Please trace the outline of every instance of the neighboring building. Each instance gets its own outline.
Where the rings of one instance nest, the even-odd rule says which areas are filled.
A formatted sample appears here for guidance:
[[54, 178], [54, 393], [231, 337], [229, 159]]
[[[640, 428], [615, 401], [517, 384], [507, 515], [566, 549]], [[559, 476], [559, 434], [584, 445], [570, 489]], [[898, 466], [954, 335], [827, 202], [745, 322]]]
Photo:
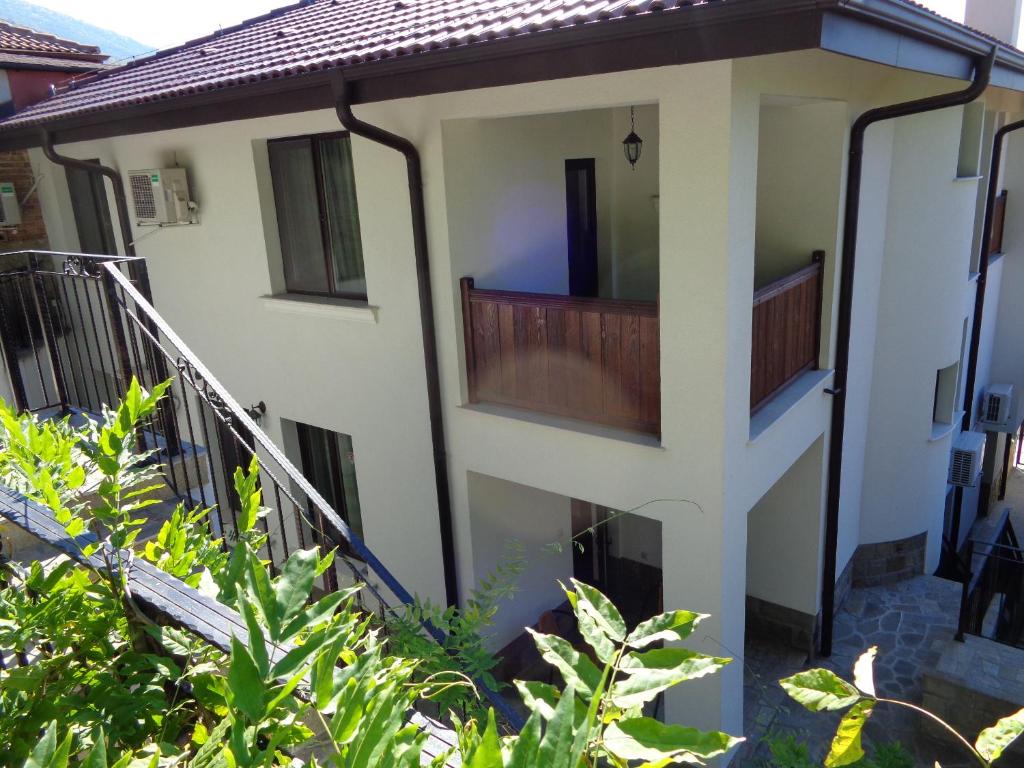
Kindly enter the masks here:
[[[49, 97], [56, 88], [72, 78], [94, 71], [102, 66], [108, 57], [96, 47], [62, 39], [53, 35], [0, 21], [0, 115], [7, 116]], [[20, 247], [46, 247], [46, 232], [37, 198], [30, 194], [34, 190], [35, 179], [25, 151], [0, 152], [0, 184], [13, 185], [13, 194], [21, 204], [20, 222], [13, 226], [0, 225], [0, 242], [5, 250]]]
[[[261, 425], [303, 468], [404, 584], [439, 603], [456, 581], [460, 600], [494, 569], [510, 539], [523, 541], [529, 562], [519, 593], [500, 614], [497, 643], [515, 657], [518, 634], [563, 602], [556, 580], [574, 576], [605, 587], [633, 618], [675, 606], [712, 614], [693, 641], [700, 650], [739, 657], [747, 631], [769, 628], [808, 648], [822, 623], [823, 593], [939, 568], [945, 538], [966, 538], [982, 486], [966, 487], [958, 526], [947, 477], [962, 405], [994, 382], [1024, 387], [1024, 357], [1015, 333], [1024, 269], [1024, 135], [1010, 137], [1001, 174], [1006, 226], [990, 264], [975, 388], [964, 397], [992, 133], [1024, 112], [1024, 54], [1012, 47], [1010, 26], [968, 29], [903, 0], [664, 3], [417, 4], [311, 0], [95, 76], [0, 123], [0, 148], [30, 148], [51, 243], [56, 250], [124, 251], [107, 187], [79, 183], [42, 157], [39, 128], [50, 130], [59, 153], [115, 167], [131, 191], [146, 196], [160, 169], [185, 168], [189, 185], [168, 199], [177, 226], [158, 229], [129, 222], [138, 255], [146, 257], [155, 306], [242, 403], [266, 403]], [[989, 87], [971, 104], [878, 123], [867, 130], [860, 200], [840, 502], [834, 539], [827, 527], [833, 373], [842, 325], [838, 316], [849, 137], [852, 121], [871, 108], [963, 89], [993, 45], [998, 49]], [[430, 371], [415, 256], [421, 254], [403, 155], [342, 128], [335, 110], [342, 72], [361, 119], [408, 138], [421, 154], [438, 377]], [[661, 715], [698, 727], [742, 731], [742, 664], [671, 692]], [[984, 482], [995, 488], [1006, 434], [991, 437]], [[431, 436], [430, 396], [437, 383], [447, 452]], [[449, 494], [453, 558], [445, 559]], [[1019, 18], [1020, 0], [1001, 0], [1011, 18]], [[567, 546], [578, 532], [588, 547]]]

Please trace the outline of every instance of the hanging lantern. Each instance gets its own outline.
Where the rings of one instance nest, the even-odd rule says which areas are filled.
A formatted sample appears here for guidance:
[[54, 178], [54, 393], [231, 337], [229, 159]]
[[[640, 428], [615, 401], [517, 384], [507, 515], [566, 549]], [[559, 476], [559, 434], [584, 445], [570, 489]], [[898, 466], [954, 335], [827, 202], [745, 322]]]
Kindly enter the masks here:
[[641, 155], [643, 142], [635, 131], [635, 111], [632, 106], [630, 109], [631, 125], [631, 131], [622, 142], [625, 156], [633, 170]]

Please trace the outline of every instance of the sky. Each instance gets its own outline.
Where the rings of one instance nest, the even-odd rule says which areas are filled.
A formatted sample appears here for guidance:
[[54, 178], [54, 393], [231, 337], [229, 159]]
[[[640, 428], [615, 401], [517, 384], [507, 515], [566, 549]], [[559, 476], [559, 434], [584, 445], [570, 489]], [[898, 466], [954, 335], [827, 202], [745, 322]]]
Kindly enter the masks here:
[[[226, 27], [281, 6], [289, 4], [291, 0], [178, 0], [166, 3], [140, 2], [136, 0], [38, 0], [30, 0], [35, 3], [125, 35], [157, 48], [169, 47], [213, 32], [219, 27]], [[962, 21], [965, 0], [923, 0], [924, 4], [951, 18]]]

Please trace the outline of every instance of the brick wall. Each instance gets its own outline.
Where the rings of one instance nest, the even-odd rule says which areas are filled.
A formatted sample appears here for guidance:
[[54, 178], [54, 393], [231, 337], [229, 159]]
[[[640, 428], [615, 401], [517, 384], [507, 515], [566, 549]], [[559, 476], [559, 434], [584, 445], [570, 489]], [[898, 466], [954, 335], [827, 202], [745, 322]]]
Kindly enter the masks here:
[[908, 538], [894, 541], [860, 545], [853, 556], [853, 586], [862, 587], [876, 586], [898, 582], [923, 573], [925, 560], [926, 533], [922, 533]]
[[35, 191], [27, 200], [25, 198], [33, 187], [35, 180], [27, 152], [23, 150], [8, 152], [0, 152], [0, 182], [13, 182], [21, 208], [22, 224], [14, 228], [0, 227], [0, 251], [6, 251], [28, 249], [47, 249], [49, 246], [38, 195]]

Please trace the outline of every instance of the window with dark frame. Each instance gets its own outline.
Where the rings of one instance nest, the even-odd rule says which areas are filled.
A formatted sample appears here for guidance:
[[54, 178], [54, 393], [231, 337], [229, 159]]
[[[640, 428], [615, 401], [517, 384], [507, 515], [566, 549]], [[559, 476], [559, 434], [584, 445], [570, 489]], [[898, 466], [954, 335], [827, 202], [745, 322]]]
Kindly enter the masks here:
[[356, 478], [354, 453], [350, 436], [302, 423], [296, 422], [296, 426], [303, 473], [332, 508], [336, 510], [358, 537], [363, 537], [361, 514]]
[[280, 240], [287, 292], [365, 300], [367, 295], [350, 140], [348, 132], [342, 132], [269, 140], [268, 151]]
[[[117, 249], [103, 177], [78, 168], [68, 167], [65, 171], [80, 248], [82, 253], [101, 255], [117, 255]], [[99, 165], [99, 160], [91, 159], [85, 162]]]

